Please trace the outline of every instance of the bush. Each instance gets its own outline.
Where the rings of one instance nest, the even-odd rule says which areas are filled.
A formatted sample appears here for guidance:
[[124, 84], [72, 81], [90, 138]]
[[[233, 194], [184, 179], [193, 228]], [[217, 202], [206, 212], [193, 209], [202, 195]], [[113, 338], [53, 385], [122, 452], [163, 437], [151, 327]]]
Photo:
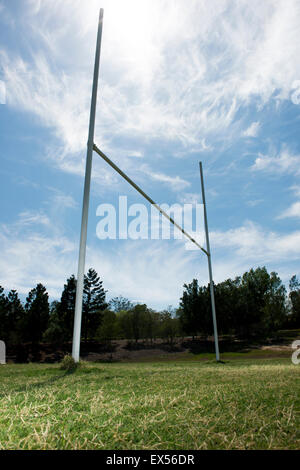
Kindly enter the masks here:
[[74, 371], [77, 367], [78, 365], [75, 361], [72, 356], [68, 355], [65, 355], [61, 363], [60, 368], [61, 370], [65, 370], [69, 372], [70, 372]]

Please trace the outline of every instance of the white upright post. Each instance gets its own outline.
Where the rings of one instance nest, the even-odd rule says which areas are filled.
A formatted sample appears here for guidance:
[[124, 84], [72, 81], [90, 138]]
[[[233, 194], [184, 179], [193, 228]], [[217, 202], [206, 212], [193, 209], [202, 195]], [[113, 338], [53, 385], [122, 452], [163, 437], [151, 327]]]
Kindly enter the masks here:
[[6, 364], [6, 346], [4, 342], [5, 341], [0, 340], [0, 364]]
[[219, 349], [218, 338], [217, 323], [216, 314], [215, 301], [214, 292], [213, 277], [212, 272], [211, 255], [209, 237], [208, 226], [206, 206], [204, 183], [202, 164], [200, 161], [200, 175], [201, 181], [202, 195], [204, 210], [204, 217], [206, 237], [206, 247], [208, 262], [209, 275], [210, 285], [210, 293], [211, 299], [212, 313], [214, 333], [216, 359], [218, 363], [220, 360]]
[[75, 361], [78, 362], [80, 357], [80, 343], [81, 331], [82, 311], [84, 276], [86, 249], [87, 231], [91, 176], [93, 147], [94, 143], [94, 135], [97, 97], [99, 70], [102, 34], [103, 16], [104, 12], [102, 8], [100, 11], [98, 29], [96, 50], [95, 59], [91, 107], [90, 112], [89, 133], [87, 147], [87, 152], [85, 176], [83, 203], [82, 213], [81, 232], [79, 253], [78, 270], [76, 293], [75, 316], [74, 321], [72, 355]]

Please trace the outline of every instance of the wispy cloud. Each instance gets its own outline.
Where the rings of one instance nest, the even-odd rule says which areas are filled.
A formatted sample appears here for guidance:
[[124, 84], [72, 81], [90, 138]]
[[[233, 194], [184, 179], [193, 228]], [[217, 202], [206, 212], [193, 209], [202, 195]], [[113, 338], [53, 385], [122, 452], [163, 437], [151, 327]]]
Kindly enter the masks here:
[[251, 200], [247, 201], [247, 205], [250, 207], [255, 207], [262, 203], [264, 201], [261, 199], [254, 199], [256, 200]]
[[[238, 141], [244, 136], [243, 145], [253, 144], [248, 138], [262, 136], [265, 143], [269, 137], [263, 114], [257, 115], [265, 106], [290, 100], [300, 76], [300, 43], [299, 39], [300, 5], [298, 0], [240, 0], [236, 3], [229, 0], [189, 0], [189, 8], [183, 8], [182, 0], [129, 0], [101, 0], [105, 11], [95, 141], [119, 166], [144, 187], [146, 181], [162, 189], [159, 198], [169, 189], [183, 202], [202, 202], [192, 175], [185, 172], [183, 158], [194, 159], [195, 153], [202, 152], [203, 160], [223, 158], [228, 169], [234, 166], [219, 148]], [[0, 77], [5, 81], [7, 93], [7, 109], [28, 114], [34, 118], [34, 125], [46, 128], [44, 147], [38, 157], [62, 171], [82, 176], [84, 172], [95, 42], [99, 0], [25, 0], [15, 12], [15, 21], [9, 21], [10, 2], [5, 2], [0, 21], [11, 27], [15, 38], [23, 47], [18, 48], [8, 42], [2, 49]], [[43, 210], [34, 211], [29, 209], [21, 213], [14, 224], [1, 226], [1, 239], [3, 254], [0, 261], [1, 277], [6, 287], [14, 287], [25, 293], [37, 282], [44, 282], [53, 296], [59, 296], [64, 281], [76, 268], [78, 246], [66, 230], [63, 212], [77, 207], [71, 193], [43, 186], [48, 199], [41, 202]], [[110, 292], [146, 301], [150, 304], [177, 302], [184, 282], [200, 276], [201, 282], [207, 282], [207, 266], [205, 256], [202, 262], [197, 253], [185, 251], [185, 243], [177, 242], [138, 243], [126, 241], [114, 247], [89, 245], [87, 264], [95, 267], [104, 279]], [[222, 231], [222, 217], [214, 222], [219, 229], [211, 234], [216, 282], [243, 271], [253, 265], [270, 263], [286, 267], [289, 260], [299, 260], [300, 232], [285, 233], [260, 226], [253, 222], [239, 223], [230, 230]], [[293, 184], [292, 177], [299, 175], [300, 159], [295, 142], [289, 142], [286, 131], [284, 137], [289, 144], [274, 151], [258, 150], [251, 170], [272, 175], [288, 175], [287, 187]], [[94, 191], [106, 191], [111, 187], [120, 189], [120, 178], [95, 155], [93, 163], [93, 173]], [[254, 190], [248, 197], [250, 206], [258, 205], [264, 195]], [[24, 173], [20, 184], [39, 184], [35, 174]], [[283, 213], [285, 217], [298, 217], [297, 201]], [[217, 180], [216, 188], [226, 188], [232, 181]], [[299, 201], [299, 186], [293, 186], [294, 194]], [[216, 196], [211, 188], [207, 188], [207, 198]], [[170, 163], [168, 156], [182, 157]]]
[[284, 145], [282, 149], [279, 153], [270, 155], [264, 155], [260, 153], [252, 167], [252, 170], [278, 174], [285, 173], [289, 173], [300, 174], [300, 155], [294, 154]]
[[54, 207], [55, 210], [66, 209], [70, 208], [74, 209], [78, 207], [77, 203], [71, 195], [67, 194], [66, 194], [62, 191], [56, 188], [49, 187], [48, 189], [51, 191], [52, 195], [51, 200], [50, 198], [49, 204]]
[[179, 195], [178, 199], [181, 204], [198, 204], [201, 202], [200, 199], [200, 195], [196, 193], [184, 193]]
[[4, 81], [0, 80], [0, 105], [2, 105], [6, 104], [6, 86]]
[[[176, 305], [181, 294], [183, 284], [191, 275], [191, 265], [196, 254], [187, 252], [183, 241], [138, 241], [128, 240], [117, 244], [115, 248], [108, 251], [105, 247], [96, 245], [88, 245], [86, 267], [92, 266], [96, 269], [103, 280], [110, 297], [120, 294], [141, 302], [147, 302], [150, 306], [157, 307], [170, 304]], [[25, 294], [39, 282], [45, 284], [51, 297], [59, 299], [65, 279], [77, 270], [77, 245], [62, 232], [55, 231], [44, 234], [40, 229], [40, 221], [32, 216], [29, 223], [22, 214], [23, 226], [18, 223], [0, 227], [0, 240], [3, 252], [0, 262], [0, 284], [7, 289], [16, 288], [20, 293]]]
[[298, 201], [294, 203], [279, 216], [278, 219], [290, 218], [293, 217], [300, 218], [300, 201]]
[[257, 137], [258, 134], [260, 129], [260, 122], [254, 122], [243, 132], [243, 136], [246, 137]]
[[[155, 307], [171, 304], [176, 305], [182, 293], [183, 284], [191, 277], [193, 268], [192, 267], [193, 260], [196, 255], [187, 252], [184, 247], [184, 244], [179, 242], [157, 241], [149, 241], [147, 242], [130, 240], [123, 243], [122, 247], [109, 254], [104, 249], [89, 249], [87, 256], [87, 265], [93, 265], [101, 274], [109, 291], [110, 296], [118, 295], [120, 293], [125, 296]], [[118, 264], [118, 271], [114, 268]], [[119, 256], [122, 251], [123, 255]], [[139, 252], [139, 256], [135, 255]]]
[[286, 260], [291, 256], [295, 259], [300, 259], [300, 231], [295, 231], [288, 234], [283, 234], [265, 230], [257, 224], [249, 221], [242, 226], [223, 232], [211, 232], [212, 246], [223, 249], [224, 253], [228, 247], [235, 250], [235, 256], [241, 256], [250, 263], [254, 263], [261, 262], [265, 263]]
[[[208, 280], [207, 264], [205, 256], [201, 252], [185, 250], [185, 240], [142, 241], [124, 240], [121, 245], [118, 241], [115, 246], [109, 250], [101, 244], [88, 245], [86, 268], [93, 266], [101, 276], [110, 297], [121, 294], [125, 296], [147, 304], [155, 308], [161, 308], [169, 304], [176, 306], [182, 292], [183, 284], [190, 281], [194, 278], [198, 278], [201, 284], [207, 284]], [[52, 298], [59, 298], [66, 278], [77, 271], [77, 244], [62, 232], [42, 233], [39, 227], [39, 221], [32, 218], [30, 226], [14, 224], [0, 227], [0, 240], [3, 252], [0, 262], [0, 284], [9, 289], [14, 288], [24, 295], [39, 282], [44, 282]], [[211, 232], [215, 281], [219, 282], [229, 277], [241, 274], [252, 266], [258, 265], [285, 263], [288, 258], [300, 259], [300, 230], [285, 235], [264, 230], [252, 222], [247, 222], [242, 226], [226, 231]]]
[[294, 192], [293, 193], [295, 194], [295, 196], [300, 198], [300, 185], [294, 185], [290, 187], [290, 190]]
[[19, 214], [19, 218], [17, 224], [24, 227], [24, 226], [39, 225], [50, 226], [50, 221], [47, 215], [44, 213], [40, 211], [39, 212], [35, 211], [28, 210]]
[[178, 191], [190, 186], [190, 182], [187, 181], [177, 175], [178, 176], [173, 176], [167, 175], [161, 172], [151, 170], [149, 166], [145, 164], [141, 166], [140, 170], [149, 177], [156, 181], [161, 182], [169, 187], [171, 190]]
[[16, 108], [25, 110], [34, 114], [40, 123], [51, 128], [57, 137], [66, 147], [65, 152], [76, 152], [84, 149], [86, 137], [86, 126], [88, 122], [88, 105], [89, 99], [88, 88], [85, 83], [87, 79], [84, 75], [72, 74], [68, 75], [51, 67], [43, 55], [35, 54], [31, 63], [26, 62], [21, 58], [14, 59], [3, 52], [2, 57], [2, 65], [7, 85], [7, 104]]
[[22, 216], [22, 224], [16, 224], [9, 226], [0, 226], [0, 237], [3, 254], [0, 261], [1, 285], [8, 289], [17, 289], [20, 293], [25, 294], [38, 283], [41, 282], [46, 285], [50, 296], [58, 298], [60, 295], [62, 286], [67, 276], [74, 272], [75, 264], [75, 245], [61, 233], [59, 235], [52, 233], [44, 234], [40, 231], [38, 226], [40, 220], [29, 219]]
[[25, 294], [39, 282], [46, 285], [51, 297], [59, 298], [65, 278], [75, 272], [76, 262], [77, 244], [69, 238], [61, 227], [61, 216], [60, 209], [73, 207], [72, 198], [64, 197], [63, 193], [53, 189], [54, 198], [49, 199], [48, 211], [44, 210], [37, 211], [29, 209], [20, 213], [14, 223], [0, 225], [0, 239], [3, 252], [0, 262], [0, 284], [7, 289], [17, 289], [21, 294]]
[[[103, 0], [105, 15], [97, 131], [97, 140], [111, 144], [116, 138], [129, 135], [135, 138], [172, 140], [184, 146], [198, 145], [200, 149], [210, 133], [222, 137], [235, 118], [237, 112], [254, 98], [262, 105], [275, 97], [277, 101], [288, 99], [294, 80], [300, 76], [298, 29], [300, 18], [300, 7], [297, 0], [289, 0], [288, 9], [284, 0], [261, 2], [257, 0], [233, 3], [228, 0], [213, 2], [209, 8], [206, 2], [191, 0], [187, 9], [183, 9], [180, 1], [167, 2], [160, 0], [132, 1], [125, 5], [123, 1]], [[2, 59], [8, 90], [9, 105], [34, 113], [43, 125], [49, 126], [64, 146], [64, 153], [59, 156], [61, 168], [71, 172], [71, 165], [65, 162], [68, 153], [84, 149], [86, 142], [96, 21], [99, 5], [97, 0], [90, 0], [88, 6], [77, 0], [57, 0], [54, 5], [52, 1], [46, 0], [42, 2], [26, 2], [29, 10], [24, 17], [24, 25], [33, 38], [41, 42], [50, 59], [46, 61], [41, 49], [32, 52], [32, 60], [28, 61], [12, 54], [3, 54]], [[258, 133], [258, 124], [254, 122], [246, 131], [250, 137]], [[203, 26], [199, 29], [199, 17]]]

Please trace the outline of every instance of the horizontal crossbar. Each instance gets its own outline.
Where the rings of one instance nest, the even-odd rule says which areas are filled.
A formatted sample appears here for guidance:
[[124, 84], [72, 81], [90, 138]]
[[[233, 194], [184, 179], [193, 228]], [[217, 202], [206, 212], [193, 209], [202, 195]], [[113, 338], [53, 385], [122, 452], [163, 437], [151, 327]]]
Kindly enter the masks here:
[[181, 227], [162, 209], [136, 184], [116, 165], [111, 161], [94, 143], [93, 147], [94, 151], [103, 159], [118, 173], [133, 187], [151, 204], [166, 218], [178, 229], [192, 242], [208, 256], [210, 255], [205, 249], [198, 244], [194, 238], [193, 238]]

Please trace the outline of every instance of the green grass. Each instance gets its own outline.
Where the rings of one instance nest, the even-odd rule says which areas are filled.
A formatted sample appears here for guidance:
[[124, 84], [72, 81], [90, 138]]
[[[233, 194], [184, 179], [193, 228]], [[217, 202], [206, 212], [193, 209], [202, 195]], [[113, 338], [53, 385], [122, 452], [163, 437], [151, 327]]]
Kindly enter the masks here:
[[299, 449], [299, 386], [300, 366], [293, 365], [289, 359], [251, 359], [247, 361], [236, 360], [222, 364], [207, 362], [104, 364], [87, 363], [71, 374], [67, 374], [56, 365], [29, 364], [0, 366], [0, 449]]

